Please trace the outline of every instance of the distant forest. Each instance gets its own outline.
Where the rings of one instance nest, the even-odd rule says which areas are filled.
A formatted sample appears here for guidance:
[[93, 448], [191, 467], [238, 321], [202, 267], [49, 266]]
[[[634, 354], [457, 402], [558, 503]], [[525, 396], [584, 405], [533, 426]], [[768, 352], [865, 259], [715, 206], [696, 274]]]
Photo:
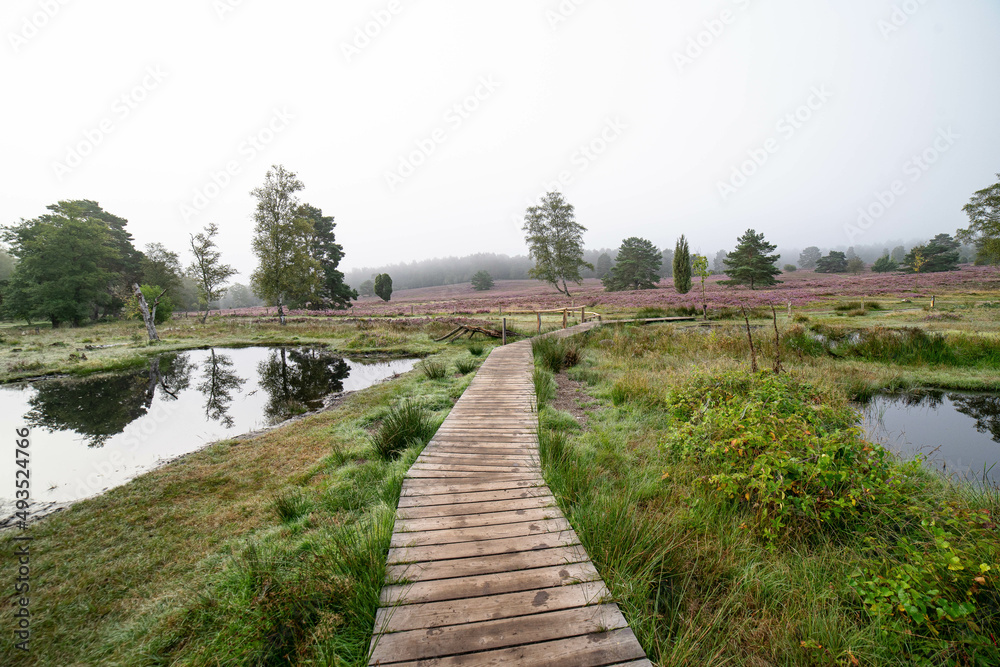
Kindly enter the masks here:
[[[526, 255], [509, 256], [504, 254], [480, 253], [462, 257], [449, 257], [403, 263], [374, 268], [362, 268], [346, 272], [346, 281], [353, 289], [358, 289], [363, 282], [371, 280], [375, 274], [386, 273], [391, 276], [395, 290], [469, 283], [476, 272], [486, 270], [494, 280], [529, 280], [528, 271], [535, 263]], [[584, 259], [596, 267], [600, 254], [607, 253], [613, 260], [618, 250], [600, 249], [584, 251]], [[580, 274], [585, 278], [599, 277], [595, 270], [584, 269]]]
[[[476, 272], [486, 270], [494, 280], [529, 280], [528, 271], [535, 263], [526, 255], [509, 256], [504, 254], [478, 253], [461, 257], [447, 257], [374, 267], [367, 267], [346, 271], [346, 282], [356, 290], [366, 281], [372, 280], [376, 274], [385, 273], [390, 274], [395, 290], [469, 283]], [[846, 252], [850, 257], [855, 254], [869, 264], [898, 247], [902, 247], [906, 250], [925, 243], [928, 239], [915, 239], [905, 242], [900, 239], [865, 245], [819, 246], [823, 254], [833, 251]], [[602, 248], [584, 251], [584, 259], [595, 266], [595, 270], [582, 269], [581, 274], [583, 278], [601, 278], [596, 269], [599, 257], [606, 253], [614, 264], [618, 249]], [[722, 260], [731, 248], [708, 252], [703, 247], [692, 251], [707, 256], [712, 274], [724, 272]], [[779, 248], [779, 264], [797, 264], [802, 248]], [[673, 246], [663, 247], [664, 260], [660, 275], [664, 278], [671, 278]], [[970, 262], [975, 258], [975, 250], [970, 246], [962, 246], [961, 261]]]

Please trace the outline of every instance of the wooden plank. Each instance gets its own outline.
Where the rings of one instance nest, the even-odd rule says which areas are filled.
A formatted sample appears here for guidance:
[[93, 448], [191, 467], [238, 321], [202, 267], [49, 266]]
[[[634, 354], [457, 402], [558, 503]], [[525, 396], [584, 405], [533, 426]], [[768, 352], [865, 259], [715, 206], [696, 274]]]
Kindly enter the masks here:
[[409, 480], [403, 483], [402, 496], [413, 496], [443, 494], [464, 493], [477, 491], [502, 490], [521, 488], [531, 488], [544, 486], [544, 481], [539, 475], [528, 479], [505, 480], [501, 478], [484, 481], [460, 482], [428, 480]]
[[480, 526], [499, 525], [524, 521], [534, 521], [562, 517], [562, 513], [556, 505], [534, 509], [524, 509], [487, 513], [481, 513], [453, 516], [435, 516], [419, 519], [397, 519], [395, 526], [395, 532], [413, 532], [467, 528]]
[[384, 587], [380, 597], [380, 606], [391, 606], [398, 603], [410, 604], [460, 599], [547, 588], [599, 580], [600, 576], [590, 561], [518, 571], [441, 580], [424, 581], [401, 585], [392, 585]]
[[571, 564], [590, 561], [584, 548], [578, 544], [568, 547], [561, 547], [472, 558], [392, 565], [387, 566], [387, 582], [397, 584], [402, 583], [457, 578]]
[[420, 496], [404, 496], [400, 498], [398, 508], [427, 507], [437, 505], [448, 505], [484, 502], [492, 502], [528, 498], [543, 497], [552, 498], [551, 493], [546, 487], [529, 487], [529, 488], [492, 491], [477, 491], [466, 493], [449, 493]]
[[512, 463], [506, 466], [478, 466], [458, 464], [429, 463], [425, 464], [417, 462], [411, 468], [411, 470], [422, 471], [438, 471], [443, 472], [447, 471], [462, 472], [480, 472], [484, 473], [497, 472], [506, 470], [522, 472], [536, 466], [519, 465], [516, 463]]
[[390, 548], [417, 546], [440, 545], [464, 542], [520, 537], [572, 530], [568, 521], [562, 517], [538, 521], [529, 521], [516, 523], [445, 530], [402, 532], [393, 533]]
[[431, 517], [442, 517], [484, 513], [513, 511], [518, 510], [551, 507], [555, 506], [554, 498], [550, 496], [535, 496], [537, 497], [521, 498], [507, 500], [439, 505], [412, 507], [401, 507], [397, 509], [397, 519], [415, 519]]
[[400, 632], [425, 628], [432, 628], [523, 616], [527, 616], [555, 611], [585, 607], [604, 603], [610, 594], [602, 581], [591, 581], [547, 589], [501, 594], [475, 598], [428, 603], [412, 604], [381, 608], [377, 613], [376, 626], [387, 632]]
[[372, 652], [371, 664], [388, 664], [404, 656], [410, 660], [418, 660], [555, 640], [624, 628], [628, 626], [616, 605], [597, 605], [589, 607], [551, 612], [529, 616], [478, 622], [448, 627], [447, 631], [440, 629], [406, 631], [382, 635], [378, 640]]
[[579, 545], [579, 539], [574, 530], [566, 530], [554, 533], [543, 533], [529, 536], [438, 545], [390, 548], [388, 552], [387, 561], [390, 565], [420, 562], [448, 560], [507, 554]]

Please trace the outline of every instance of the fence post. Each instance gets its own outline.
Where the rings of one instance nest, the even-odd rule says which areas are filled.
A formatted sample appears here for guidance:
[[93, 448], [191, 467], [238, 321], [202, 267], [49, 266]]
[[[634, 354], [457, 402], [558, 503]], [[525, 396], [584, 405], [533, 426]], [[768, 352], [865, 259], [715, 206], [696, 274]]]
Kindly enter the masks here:
[[503, 318], [502, 323], [502, 345], [506, 346], [506, 318]]
[[585, 306], [581, 308], [581, 324], [585, 323], [586, 321], [586, 315]]
[[538, 312], [537, 314], [536, 312], [537, 318], [537, 333], [541, 335], [542, 317], [540, 312]]
[[563, 312], [563, 329], [567, 329], [568, 315], [568, 311], [564, 307]]

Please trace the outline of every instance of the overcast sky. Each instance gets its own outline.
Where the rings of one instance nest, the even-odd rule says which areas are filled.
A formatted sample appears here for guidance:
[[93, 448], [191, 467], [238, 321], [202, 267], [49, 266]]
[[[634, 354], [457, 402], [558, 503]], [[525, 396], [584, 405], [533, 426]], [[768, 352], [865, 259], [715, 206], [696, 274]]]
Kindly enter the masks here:
[[525, 253], [521, 220], [530, 201], [557, 186], [575, 207], [588, 247], [616, 247], [629, 235], [670, 247], [682, 232], [706, 254], [728, 247], [750, 226], [782, 246], [866, 244], [954, 231], [968, 222], [961, 209], [974, 191], [994, 183], [1000, 167], [1000, 39], [1000, 3], [995, 0], [735, 0], [668, 2], [630, 0], [383, 0], [351, 2], [236, 0], [4, 0], [0, 13], [3, 103], [1, 223], [34, 217], [57, 200], [89, 198], [126, 219], [139, 247], [154, 240], [182, 252], [189, 235], [213, 220], [220, 226], [223, 255], [247, 280], [255, 264], [250, 248], [254, 189], [272, 164], [283, 164], [305, 183], [302, 199], [335, 216], [348, 268], [479, 252]]

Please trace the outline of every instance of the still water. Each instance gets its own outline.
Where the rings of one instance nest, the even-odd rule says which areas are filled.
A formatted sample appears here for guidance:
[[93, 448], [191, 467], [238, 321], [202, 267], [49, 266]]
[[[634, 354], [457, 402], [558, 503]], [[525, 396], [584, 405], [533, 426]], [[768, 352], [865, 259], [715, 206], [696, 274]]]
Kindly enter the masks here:
[[870, 439], [907, 458], [920, 454], [925, 456], [928, 463], [955, 479], [981, 481], [985, 479], [994, 485], [1000, 483], [1000, 395], [991, 394], [932, 391], [910, 394], [876, 396], [864, 409], [864, 427]]
[[54, 379], [0, 387], [0, 432], [8, 437], [8, 456], [0, 456], [0, 518], [12, 514], [15, 471], [13, 451], [15, 428], [31, 427], [30, 472], [32, 500], [39, 503], [68, 502], [97, 494], [121, 484], [169, 459], [197, 450], [208, 443], [272, 425], [292, 415], [320, 407], [328, 394], [362, 389], [391, 376], [411, 370], [417, 361], [412, 359], [372, 362], [346, 359], [320, 348], [216, 348], [163, 355], [150, 361], [147, 369], [76, 379]]

